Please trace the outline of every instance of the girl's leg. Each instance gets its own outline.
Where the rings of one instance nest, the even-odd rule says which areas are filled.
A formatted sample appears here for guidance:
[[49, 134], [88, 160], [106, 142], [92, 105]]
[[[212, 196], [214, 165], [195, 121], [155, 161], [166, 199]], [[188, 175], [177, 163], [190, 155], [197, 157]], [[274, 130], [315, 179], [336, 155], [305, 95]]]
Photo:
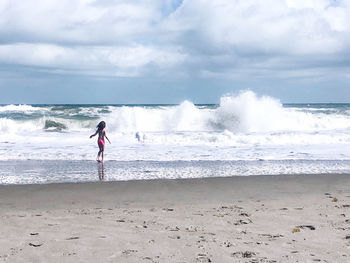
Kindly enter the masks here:
[[102, 164], [104, 161], [104, 148], [103, 146], [102, 153]]
[[101, 160], [103, 164], [103, 153], [105, 149], [105, 147], [102, 143], [101, 145], [100, 143], [99, 148], [100, 146], [99, 157], [102, 153], [102, 160]]
[[99, 145], [99, 151], [96, 159], [99, 163], [99, 159], [102, 152], [103, 154], [103, 147], [104, 149], [103, 145], [99, 144], [98, 147]]

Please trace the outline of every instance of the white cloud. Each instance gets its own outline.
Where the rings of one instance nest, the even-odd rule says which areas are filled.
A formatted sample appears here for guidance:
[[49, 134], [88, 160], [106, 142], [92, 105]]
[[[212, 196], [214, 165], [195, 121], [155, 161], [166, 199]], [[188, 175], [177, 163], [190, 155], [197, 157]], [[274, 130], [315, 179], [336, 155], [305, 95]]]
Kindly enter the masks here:
[[[276, 76], [293, 76], [303, 78], [307, 75], [313, 76], [324, 74], [324, 68], [338, 67], [344, 72], [344, 66], [349, 68], [350, 62], [345, 59], [350, 52], [350, 3], [345, 1], [321, 0], [312, 0], [308, 1], [300, 0], [291, 1], [273, 0], [238, 0], [234, 1], [226, 0], [211, 1], [207, 0], [191, 0], [184, 3], [163, 25], [163, 30], [169, 34], [168, 38], [183, 46], [185, 51], [202, 76], [226, 75], [228, 77], [236, 76], [235, 72], [246, 72], [253, 76], [262, 71], [267, 77]], [[244, 74], [241, 78], [249, 76], [249, 74]], [[313, 74], [305, 73], [306, 69]]]
[[36, 0], [2, 0], [0, 7], [0, 63], [38, 67], [57, 72], [68, 72], [101, 75], [134, 76], [168, 74], [191, 75], [196, 74], [200, 77], [227, 76], [236, 76], [235, 72], [257, 73], [286, 75], [305, 77], [306, 73], [301, 71], [307, 69], [313, 77], [321, 67], [323, 75], [325, 68], [349, 65], [345, 58], [350, 52], [350, 1], [317, 0], [186, 0], [180, 5], [179, 0], [158, 1], [154, 0], [136, 1], [50, 0], [46, 1]]
[[[180, 36], [186, 31], [204, 42], [210, 48], [214, 47], [225, 52], [229, 49], [233, 49], [237, 52], [254, 52], [293, 54], [325, 54], [342, 51], [347, 45], [341, 34], [349, 34], [350, 27], [346, 14], [350, 14], [350, 8], [343, 6], [334, 7], [330, 6], [331, 0], [295, 1], [267, 0], [256, 0], [252, 1], [240, 0], [232, 1], [228, 0], [206, 1], [193, 0], [185, 2], [180, 10], [169, 20], [167, 30], [180, 31]], [[335, 18], [334, 14], [343, 14]]]
[[37, 0], [22, 1], [14, 0], [9, 1], [0, 8], [0, 36], [3, 35], [11, 41], [16, 41], [20, 42], [29, 41], [58, 42], [79, 43], [83, 44], [113, 42], [117, 43], [131, 40], [139, 34], [148, 33], [151, 28], [151, 22], [159, 19], [160, 12], [157, 5], [152, 1], [111, 1], [104, 3], [106, 1], [78, 0], [49, 0], [45, 1]]
[[[128, 47], [98, 46], [78, 46], [73, 48], [54, 45], [42, 44], [23, 44], [4, 45], [0, 45], [0, 64], [16, 64], [24, 66], [34, 66], [42, 68], [46, 67], [62, 73], [69, 71], [72, 73], [79, 73], [118, 76], [138, 76], [143, 72], [147, 71], [148, 66], [153, 65], [165, 71], [175, 65], [184, 61], [185, 56], [176, 50], [163, 50], [150, 47], [145, 47], [140, 45]], [[55, 70], [62, 69], [59, 71]]]

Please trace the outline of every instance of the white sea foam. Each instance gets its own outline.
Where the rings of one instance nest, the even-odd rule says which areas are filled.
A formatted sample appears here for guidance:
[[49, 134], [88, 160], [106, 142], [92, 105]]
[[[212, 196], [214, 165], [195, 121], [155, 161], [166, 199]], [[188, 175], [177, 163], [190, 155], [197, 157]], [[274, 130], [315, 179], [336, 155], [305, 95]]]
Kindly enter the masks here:
[[95, 139], [89, 139], [89, 135], [94, 132], [97, 124], [101, 119], [106, 121], [108, 134], [113, 144], [106, 146], [106, 157], [110, 160], [122, 160], [126, 161], [141, 160], [171, 161], [178, 160], [336, 160], [350, 160], [350, 106], [343, 108], [329, 106], [301, 106], [285, 107], [277, 99], [265, 96], [259, 97], [251, 91], [243, 91], [238, 94], [222, 97], [218, 106], [197, 106], [188, 100], [176, 106], [81, 106], [58, 106], [36, 107], [29, 105], [14, 105], [0, 106], [0, 160], [17, 159], [45, 159], [80, 160], [93, 159], [97, 149]]
[[349, 173], [350, 169], [350, 161], [295, 161], [291, 160], [283, 161], [195, 161], [188, 162], [184, 161], [165, 162], [160, 161], [108, 161], [102, 166], [93, 161], [67, 161], [63, 160], [47, 161], [34, 160], [20, 161], [0, 161], [0, 184], [40, 184], [47, 183], [80, 182], [97, 181], [102, 179], [106, 181], [115, 181], [136, 180], [194, 178], [213, 177], [221, 177], [244, 176], [264, 174], [264, 175], [289, 174], [300, 174]]
[[34, 107], [30, 105], [16, 105], [10, 104], [12, 105], [8, 105], [2, 106], [0, 108], [0, 112], [28, 112], [41, 111], [45, 111], [48, 109], [38, 107]]
[[[99, 119], [103, 119], [107, 122], [109, 131], [117, 133], [122, 132], [168, 132], [187, 131], [191, 132], [214, 131], [222, 131], [226, 130], [236, 133], [255, 133], [278, 132], [309, 131], [319, 132], [350, 128], [350, 109], [340, 114], [334, 108], [327, 111], [331, 112], [333, 109], [335, 113], [323, 113], [324, 109], [286, 108], [277, 100], [268, 96], [258, 97], [251, 91], [245, 91], [235, 96], [225, 96], [221, 98], [218, 108], [198, 107], [188, 100], [177, 106], [158, 107], [128, 106], [119, 107], [113, 106], [108, 106], [108, 112], [99, 113], [99, 109], [91, 107], [81, 107], [78, 112], [62, 109], [59, 115], [53, 116], [47, 114], [53, 107], [33, 107], [29, 105], [9, 105], [0, 107], [0, 112], [22, 112], [26, 113], [41, 112], [41, 116], [33, 119], [13, 120], [6, 118], [0, 118], [0, 130], [9, 132], [8, 126], [12, 127], [10, 132], [16, 133], [25, 130], [43, 130], [46, 121], [52, 121], [66, 125], [68, 130], [81, 131], [94, 128]], [[96, 117], [96, 119], [77, 119], [71, 118], [78, 114], [87, 117]]]

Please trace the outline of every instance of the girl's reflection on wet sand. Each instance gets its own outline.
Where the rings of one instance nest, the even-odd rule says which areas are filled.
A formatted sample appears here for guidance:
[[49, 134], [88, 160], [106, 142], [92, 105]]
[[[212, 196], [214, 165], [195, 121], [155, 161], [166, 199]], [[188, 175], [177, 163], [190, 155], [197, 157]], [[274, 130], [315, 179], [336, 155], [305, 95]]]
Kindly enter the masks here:
[[98, 176], [100, 181], [103, 181], [105, 178], [105, 174], [104, 165], [103, 163], [99, 163], [97, 166], [98, 168]]

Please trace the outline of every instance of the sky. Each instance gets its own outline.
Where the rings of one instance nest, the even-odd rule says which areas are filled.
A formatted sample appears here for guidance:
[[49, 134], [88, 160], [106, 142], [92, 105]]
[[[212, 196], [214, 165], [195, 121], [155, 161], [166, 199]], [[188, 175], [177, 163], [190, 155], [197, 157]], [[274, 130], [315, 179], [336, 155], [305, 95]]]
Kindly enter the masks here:
[[222, 96], [249, 89], [260, 95], [272, 96], [284, 103], [333, 102], [350, 103], [350, 0], [150, 0], [133, 1], [121, 0], [25, 0], [0, 0], [0, 104], [20, 103], [24, 104], [45, 103], [180, 103], [186, 99], [196, 103], [217, 103]]

